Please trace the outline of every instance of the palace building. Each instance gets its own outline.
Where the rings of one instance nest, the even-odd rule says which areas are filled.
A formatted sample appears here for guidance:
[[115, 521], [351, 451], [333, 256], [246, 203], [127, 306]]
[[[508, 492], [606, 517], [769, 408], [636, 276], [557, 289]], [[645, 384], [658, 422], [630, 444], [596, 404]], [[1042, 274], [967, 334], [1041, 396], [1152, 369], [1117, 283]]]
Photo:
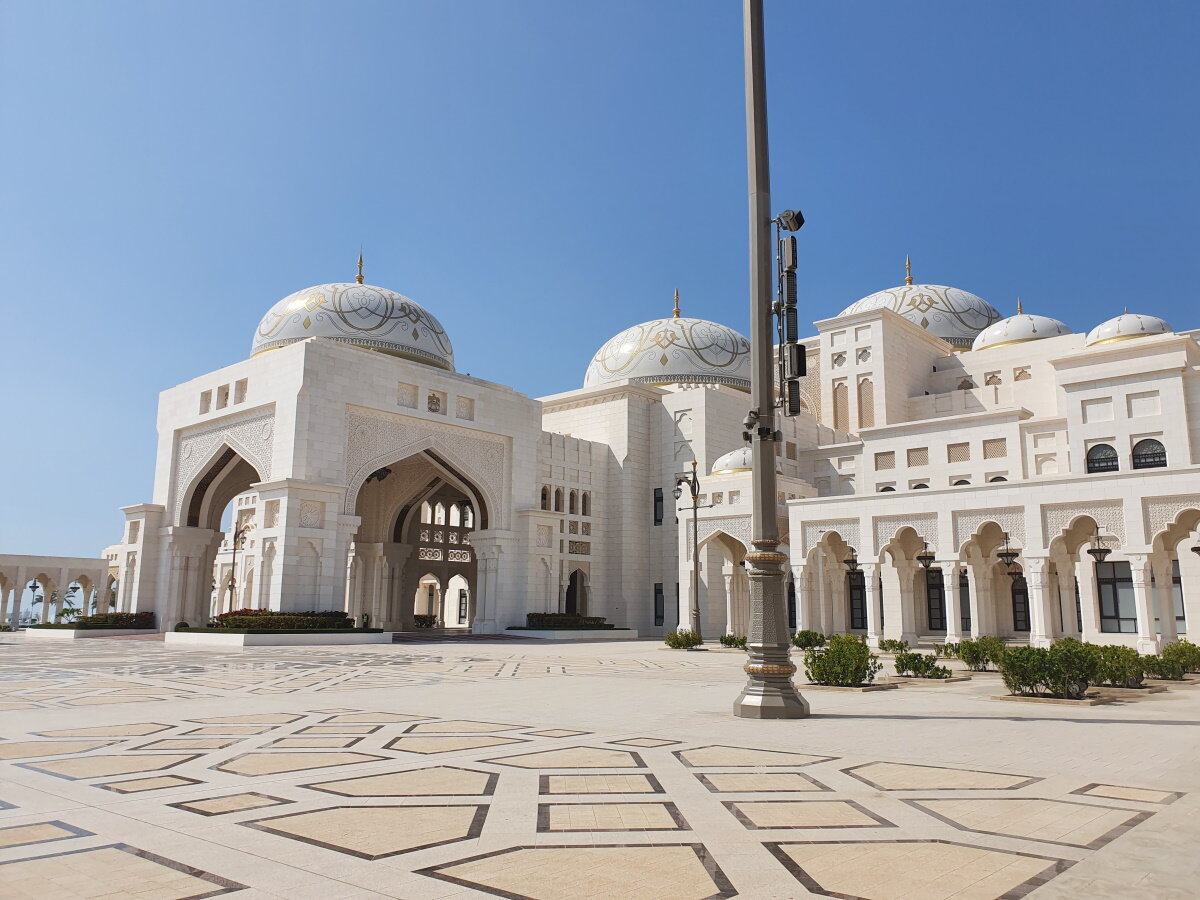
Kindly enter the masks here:
[[[163, 630], [229, 609], [346, 610], [390, 631], [426, 624], [490, 633], [525, 624], [527, 612], [597, 615], [646, 637], [687, 623], [693, 572], [691, 504], [672, 497], [677, 478], [699, 466], [701, 490], [698, 530], [699, 603], [705, 637], [747, 632], [751, 473], [741, 426], [749, 404], [750, 352], [746, 338], [722, 324], [682, 316], [677, 296], [673, 314], [628, 328], [598, 348], [579, 388], [539, 399], [457, 371], [451, 339], [431, 312], [405, 296], [357, 280], [297, 290], [271, 307], [252, 334], [249, 358], [164, 391], [159, 401], [157, 465], [151, 502], [125, 507], [125, 534], [85, 576], [100, 608], [156, 611]], [[1042, 645], [1064, 634], [1151, 651], [1200, 620], [1200, 352], [1196, 332], [1177, 332], [1156, 316], [1123, 312], [1080, 334], [1050, 316], [1023, 312], [1005, 317], [984, 299], [957, 288], [911, 282], [857, 300], [805, 341], [804, 414], [783, 420], [777, 449], [778, 513], [790, 563], [789, 616], [794, 628], [942, 642], [985, 633]], [[80, 581], [73, 569], [0, 556], [0, 596], [6, 600], [36, 578], [47, 594]]]

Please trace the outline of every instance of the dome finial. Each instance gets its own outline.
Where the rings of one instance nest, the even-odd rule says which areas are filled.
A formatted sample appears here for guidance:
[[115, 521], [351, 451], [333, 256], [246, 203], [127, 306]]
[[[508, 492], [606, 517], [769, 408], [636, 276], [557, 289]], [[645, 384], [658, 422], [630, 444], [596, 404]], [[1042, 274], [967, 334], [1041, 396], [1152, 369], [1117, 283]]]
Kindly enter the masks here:
[[673, 317], [678, 319], [681, 315], [679, 290], [676, 288], [674, 292], [674, 302]]
[[913, 281], [910, 256], [906, 255], [906, 259], [905, 266], [906, 272], [905, 285], [912, 285]]
[[1021, 298], [1019, 296], [1017, 299], [1017, 315], [1023, 314], [1023, 310]]
[[360, 284], [364, 284], [363, 267], [364, 262], [361, 250], [357, 262], [357, 266], [356, 283]]

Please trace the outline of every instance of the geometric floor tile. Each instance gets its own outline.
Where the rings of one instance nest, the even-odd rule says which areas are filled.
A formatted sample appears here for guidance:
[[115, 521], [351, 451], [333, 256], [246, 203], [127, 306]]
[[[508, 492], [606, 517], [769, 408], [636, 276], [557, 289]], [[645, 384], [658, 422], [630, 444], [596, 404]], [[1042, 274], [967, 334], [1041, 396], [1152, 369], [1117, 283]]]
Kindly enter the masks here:
[[749, 829], [839, 828], [884, 827], [896, 826], [853, 801], [815, 800], [770, 800], [766, 801], [724, 801], [724, 805], [729, 809], [742, 825]]
[[345, 752], [264, 752], [248, 753], [228, 760], [212, 768], [218, 771], [248, 776], [270, 775], [383, 760], [388, 757], [349, 751]]
[[92, 833], [59, 821], [46, 822], [0, 828], [0, 850], [31, 844], [36, 844], [92, 835]]
[[40, 763], [24, 763], [21, 767], [72, 780], [130, 774], [163, 770], [198, 758], [199, 754], [153, 755], [127, 755], [115, 755], [71, 758]]
[[833, 757], [821, 756], [800, 753], [724, 746], [707, 746], [684, 751], [673, 751], [675, 755], [686, 765], [690, 767], [802, 766], [833, 759]]
[[320, 734], [331, 735], [369, 735], [383, 727], [379, 725], [358, 725], [348, 724], [343, 726], [333, 725], [321, 725], [307, 726], [296, 731], [296, 735], [315, 735]]
[[714, 793], [761, 792], [817, 792], [832, 790], [806, 774], [798, 773], [756, 772], [752, 773], [696, 773], [697, 779]]
[[273, 730], [274, 726], [265, 725], [210, 725], [192, 729], [183, 733], [188, 735], [229, 736], [258, 735]]
[[1075, 794], [1112, 799], [1161, 804], [1165, 805], [1173, 802], [1184, 794], [1180, 793], [1102, 784], [1089, 784], [1070, 793]]
[[123, 844], [102, 847], [0, 863], [0, 895], [11, 900], [32, 900], [36, 898], [53, 898], [57, 900], [109, 897], [117, 898], [134, 897], [158, 900], [199, 900], [243, 889], [243, 885]]
[[1067, 861], [1021, 853], [984, 848], [941, 840], [905, 840], [869, 842], [769, 842], [764, 845], [808, 890], [829, 896], [866, 900], [893, 900], [897, 898], [956, 898], [986, 900], [1023, 896], [1073, 864]]
[[275, 725], [286, 724], [297, 721], [303, 717], [302, 715], [290, 714], [248, 714], [244, 715], [222, 716], [215, 717], [190, 719], [187, 721], [203, 724], [214, 724], [218, 725], [231, 724], [271, 724]]
[[225, 739], [213, 737], [192, 737], [188, 738], [169, 738], [157, 740], [150, 743], [134, 747], [135, 750], [205, 750], [222, 749], [239, 742], [235, 739]]
[[172, 807], [206, 816], [215, 816], [295, 802], [293, 801], [252, 792], [166, 804]]
[[407, 736], [393, 739], [384, 746], [388, 749], [423, 754], [432, 754], [477, 749], [514, 743], [523, 742], [519, 739], [491, 736]]
[[639, 754], [633, 752], [589, 747], [573, 747], [561, 749], [541, 751], [532, 753], [486, 760], [486, 762], [527, 769], [582, 768], [646, 768]]
[[4, 760], [81, 753], [111, 745], [115, 741], [27, 741], [25, 742], [0, 742], [0, 760]]
[[155, 723], [142, 723], [140, 724], [117, 725], [62, 729], [37, 733], [41, 736], [48, 737], [132, 737], [145, 736], [167, 730], [172, 726]]
[[408, 715], [385, 712], [375, 713], [363, 712], [339, 714], [323, 720], [322, 724], [340, 723], [362, 723], [375, 724], [402, 723], [420, 720], [429, 717]]
[[436, 806], [391, 806], [335, 807], [241, 823], [262, 831], [294, 839], [368, 860], [376, 859], [478, 837], [488, 810], [487, 805], [440, 805]]
[[351, 746], [361, 741], [363, 737], [339, 736], [292, 736], [278, 739], [263, 745], [269, 747], [327, 749], [337, 749]]
[[674, 803], [658, 802], [565, 803], [540, 804], [538, 808], [537, 832], [656, 831], [669, 831], [690, 830]]
[[631, 746], [642, 748], [655, 748], [670, 745], [674, 745], [680, 743], [679, 741], [650, 738], [635, 738], [624, 740], [610, 742], [616, 745]]
[[161, 775], [123, 781], [97, 784], [92, 786], [123, 794], [135, 793], [203, 783], [196, 779], [175, 775]]
[[734, 888], [702, 844], [625, 845], [615, 846], [519, 846], [418, 870], [419, 874], [504, 897], [537, 900], [575, 900], [584, 895], [590, 900], [625, 900], [636, 897], [670, 898], [674, 900], [704, 900], [736, 896]]
[[981, 771], [931, 766], [880, 762], [874, 762], [841, 770], [854, 778], [880, 790], [1014, 790], [1043, 780], [1038, 778]]
[[662, 786], [653, 775], [637, 774], [604, 774], [582, 775], [540, 775], [540, 794], [547, 795], [624, 794], [659, 794], [664, 793]]
[[499, 775], [451, 766], [436, 766], [427, 768], [304, 785], [308, 788], [341, 796], [361, 797], [471, 796], [489, 796], [493, 794]]
[[903, 801], [929, 813], [948, 824], [967, 831], [1035, 840], [1091, 849], [1098, 849], [1154, 814], [1074, 802], [1033, 798], [999, 798], [995, 799], [912, 799]]
[[563, 738], [583, 735], [591, 733], [584, 731], [578, 731], [567, 729], [549, 729], [545, 730], [527, 732], [528, 735], [533, 736], [551, 738]]
[[445, 720], [414, 725], [405, 730], [409, 733], [452, 733], [456, 734], [469, 733], [486, 733], [520, 729], [528, 726], [522, 726], [464, 720]]

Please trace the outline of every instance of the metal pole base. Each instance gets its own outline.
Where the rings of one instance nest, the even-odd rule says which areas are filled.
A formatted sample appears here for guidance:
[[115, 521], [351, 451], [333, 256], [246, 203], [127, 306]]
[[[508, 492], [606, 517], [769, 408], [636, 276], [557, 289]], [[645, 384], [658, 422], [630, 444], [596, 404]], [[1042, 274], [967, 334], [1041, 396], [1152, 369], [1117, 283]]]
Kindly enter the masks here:
[[763, 719], [794, 719], [810, 717], [810, 706], [797, 690], [792, 680], [794, 669], [790, 664], [780, 667], [792, 669], [792, 674], [764, 674], [757, 670], [770, 668], [769, 664], [750, 662], [745, 665], [751, 677], [732, 707], [737, 717]]

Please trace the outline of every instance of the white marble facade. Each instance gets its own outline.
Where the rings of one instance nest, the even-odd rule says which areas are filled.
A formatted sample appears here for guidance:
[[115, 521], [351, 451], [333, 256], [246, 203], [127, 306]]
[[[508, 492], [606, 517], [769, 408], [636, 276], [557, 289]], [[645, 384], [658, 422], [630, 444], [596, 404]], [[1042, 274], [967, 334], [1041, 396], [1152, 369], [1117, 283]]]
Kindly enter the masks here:
[[[412, 628], [415, 615], [433, 615], [440, 626], [492, 632], [523, 623], [527, 612], [572, 610], [657, 635], [686, 621], [692, 571], [690, 507], [677, 513], [671, 488], [695, 458], [701, 468], [700, 601], [705, 636], [746, 631], [750, 474], [739, 448], [748, 399], [748, 344], [725, 326], [677, 314], [631, 327], [601, 346], [578, 389], [535, 400], [502, 385], [457, 373], [449, 336], [429, 311], [393, 291], [352, 283], [315, 286], [277, 302], [255, 332], [250, 358], [163, 392], [159, 407], [157, 468], [152, 502], [126, 508], [125, 540], [110, 548], [118, 609], [156, 609], [163, 629], [239, 606], [300, 610], [344, 608], [390, 630]], [[780, 521], [791, 555], [794, 627], [938, 640], [986, 632], [1041, 644], [1065, 633], [1152, 650], [1200, 615], [1200, 468], [1200, 352], [1194, 332], [1177, 332], [1151, 316], [1121, 315], [1083, 336], [1042, 314], [1002, 317], [987, 301], [959, 289], [911, 283], [871, 295], [817, 326], [807, 345], [806, 414], [784, 421], [778, 456]], [[230, 521], [242, 527], [232, 591], [232, 536], [220, 530]], [[1006, 538], [1019, 554], [1010, 568], [995, 557]], [[1112, 551], [1099, 567], [1087, 550]], [[928, 570], [916, 558], [924, 551], [934, 556]]]

